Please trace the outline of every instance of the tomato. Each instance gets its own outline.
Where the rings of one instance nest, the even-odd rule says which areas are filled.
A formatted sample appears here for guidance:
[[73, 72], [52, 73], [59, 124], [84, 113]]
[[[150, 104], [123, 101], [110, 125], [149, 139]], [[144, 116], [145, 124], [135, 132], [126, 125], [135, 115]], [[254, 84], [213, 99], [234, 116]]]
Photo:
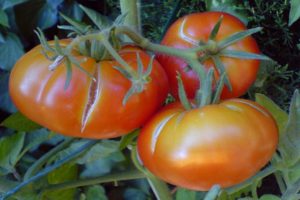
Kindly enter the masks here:
[[[55, 132], [70, 136], [88, 138], [111, 138], [126, 134], [144, 124], [146, 120], [153, 115], [162, 104], [168, 92], [168, 88], [167, 77], [163, 69], [155, 59], [150, 77], [150, 81], [146, 84], [143, 92], [131, 96], [125, 105], [122, 105], [122, 101], [125, 95], [131, 86], [131, 82], [113, 67], [117, 66], [122, 67], [119, 63], [114, 60], [104, 60], [97, 63], [94, 58], [82, 56], [75, 52], [73, 52], [77, 60], [81, 61], [81, 65], [85, 70], [94, 75], [96, 81], [75, 66], [72, 67], [72, 77], [68, 88], [64, 89], [66, 78], [66, 67], [64, 62], [61, 62], [54, 71], [49, 71], [48, 67], [52, 63], [41, 53], [42, 47], [37, 46], [23, 56], [15, 65], [10, 75], [9, 88], [12, 99], [19, 111], [32, 120]], [[119, 54], [132, 68], [137, 69], [137, 54], [139, 54], [142, 62], [146, 69], [150, 61], [150, 56], [137, 47], [127, 46], [119, 51]], [[60, 45], [65, 46], [70, 42], [63, 40]]]
[[218, 184], [222, 187], [228, 187], [240, 183], [253, 175], [261, 169], [271, 158], [276, 149], [278, 141], [278, 130], [275, 122], [271, 115], [262, 107], [256, 103], [248, 100], [240, 99], [232, 99], [223, 101], [219, 104], [209, 105], [200, 108], [188, 110], [184, 110], [180, 103], [176, 103], [170, 104], [151, 119], [143, 128], [138, 138], [137, 149], [141, 160], [144, 166], [150, 170], [153, 174], [165, 181], [175, 185], [194, 190], [200, 190], [205, 191], [210, 189], [214, 184]]
[[[161, 43], [160, 44], [180, 49], [184, 49], [194, 47], [198, 45], [200, 41], [207, 42], [210, 34], [214, 26], [222, 15], [223, 19], [219, 30], [215, 40], [217, 42], [237, 32], [246, 30], [245, 25], [237, 18], [229, 14], [222, 12], [205, 12], [201, 13], [196, 13], [184, 16], [173, 23], [168, 29]], [[238, 97], [244, 94], [253, 83], [255, 81], [259, 65], [259, 60], [249, 60], [225, 57], [220, 57], [232, 86], [232, 92], [225, 86], [221, 95], [221, 99], [225, 99]], [[171, 92], [173, 96], [178, 97], [178, 86], [176, 77], [178, 72], [180, 73], [182, 78], [185, 89], [189, 98], [193, 98], [195, 96], [195, 92], [199, 87], [199, 79], [195, 71], [190, 70], [186, 62], [182, 59], [167, 55], [161, 54], [157, 56], [158, 60], [166, 70], [169, 80]], [[252, 53], [260, 53], [257, 43], [253, 38], [249, 36], [244, 39], [233, 44], [226, 48], [228, 50], [234, 50]], [[216, 79], [219, 77], [219, 73], [211, 59], [208, 59], [203, 63], [206, 69], [214, 67]]]

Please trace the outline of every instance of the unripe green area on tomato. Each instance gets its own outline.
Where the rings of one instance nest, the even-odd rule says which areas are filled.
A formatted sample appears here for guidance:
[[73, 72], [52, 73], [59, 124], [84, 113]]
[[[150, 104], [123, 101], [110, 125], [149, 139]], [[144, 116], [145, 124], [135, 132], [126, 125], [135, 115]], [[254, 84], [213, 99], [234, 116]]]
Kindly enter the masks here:
[[278, 141], [278, 128], [272, 116], [262, 107], [256, 103], [248, 100], [240, 99], [232, 99], [221, 102], [220, 104], [209, 105], [199, 108], [189, 110], [185, 110], [180, 103], [173, 103], [164, 108], [147, 123], [142, 130], [138, 138], [138, 152], [144, 166], [150, 170], [151, 172], [165, 181], [178, 186], [190, 189], [205, 191], [209, 190], [213, 185], [218, 184], [223, 188], [232, 186], [246, 180], [252, 176], [268, 163], [276, 149]]

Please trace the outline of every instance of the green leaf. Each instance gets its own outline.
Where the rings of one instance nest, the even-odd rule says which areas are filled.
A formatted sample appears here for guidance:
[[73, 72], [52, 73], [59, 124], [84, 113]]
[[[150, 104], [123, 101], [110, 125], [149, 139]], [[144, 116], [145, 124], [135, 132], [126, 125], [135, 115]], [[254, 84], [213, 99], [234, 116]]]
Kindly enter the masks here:
[[300, 131], [300, 95], [298, 90], [297, 89], [294, 93], [290, 107], [289, 113], [289, 117], [285, 131], [285, 134], [280, 135], [279, 146], [279, 150], [287, 166], [292, 166], [297, 163], [300, 159], [300, 139], [299, 135]]
[[100, 30], [102, 30], [108, 27], [111, 23], [106, 16], [104, 16], [94, 10], [91, 9], [83, 6], [81, 4], [80, 7], [84, 12], [98, 28]]
[[41, 126], [32, 121], [19, 112], [17, 112], [11, 115], [3, 121], [0, 125], [9, 128], [13, 129], [17, 131], [23, 131], [27, 132], [35, 130], [41, 128]]
[[177, 189], [175, 197], [176, 200], [187, 200], [187, 199], [191, 200], [195, 200], [200, 199], [197, 196], [197, 192], [195, 191], [190, 190], [182, 188], [178, 188], [180, 189]]
[[87, 193], [86, 200], [108, 200], [108, 199], [105, 194], [105, 191], [103, 187], [99, 185], [96, 185], [89, 187]]
[[39, 129], [26, 134], [26, 136], [23, 151], [22, 149], [22, 154], [23, 154], [28, 151], [38, 146], [44, 142], [50, 139], [56, 135], [46, 129]]
[[7, 27], [9, 27], [8, 17], [4, 10], [2, 9], [0, 9], [0, 25]]
[[269, 194], [267, 194], [262, 196], [258, 199], [261, 200], [282, 200], [277, 196]]
[[[9, 89], [8, 91], [9, 85], [8, 87], [9, 79], [9, 72], [2, 72], [0, 71], [0, 105], [0, 109], [9, 113], [17, 112], [15, 111], [17, 110], [13, 103], [9, 94]], [[0, 53], [1, 55], [1, 51]]]
[[23, 47], [21, 42], [17, 36], [13, 33], [8, 33], [5, 37], [5, 42], [0, 44], [0, 69], [9, 70], [11, 69], [16, 62], [24, 53]]
[[12, 173], [17, 162], [18, 162], [18, 158], [24, 144], [25, 134], [23, 133], [17, 133], [7, 136], [1, 137], [0, 142], [0, 174], [3, 175], [10, 173]]
[[290, 26], [300, 18], [300, 1], [298, 0], [291, 0], [290, 3], [291, 9], [290, 7], [289, 20], [289, 26]]
[[58, 19], [58, 6], [64, 1], [62, 0], [47, 0], [45, 4], [43, 6], [38, 12], [38, 16], [37, 17], [38, 21], [37, 22], [37, 26], [41, 28], [41, 29], [45, 29], [51, 27], [57, 23]]
[[125, 160], [125, 158], [121, 151], [119, 149], [119, 142], [111, 140], [104, 140], [99, 143], [93, 146], [85, 155], [78, 159], [77, 158], [77, 163], [83, 165], [85, 165], [85, 169], [82, 172], [80, 176], [82, 178], [87, 178], [99, 176], [109, 173], [113, 168], [113, 167], [117, 165], [121, 166], [120, 163], [121, 162]]
[[255, 101], [264, 107], [271, 113], [275, 120], [278, 126], [280, 135], [284, 134], [284, 131], [286, 127], [288, 119], [288, 114], [283, 110], [273, 101], [265, 95], [257, 93], [256, 95], [255, 93]]
[[10, 8], [17, 5], [21, 4], [29, 0], [1, 0], [5, 2], [2, 3], [2, 8], [5, 9]]
[[[78, 175], [78, 168], [76, 164], [72, 163], [68, 163], [63, 165], [57, 169], [48, 174], [47, 179], [49, 184], [56, 184], [68, 181], [76, 180]], [[49, 191], [45, 192], [43, 196], [43, 200], [74, 200], [76, 196], [76, 188], [72, 188], [70, 189], [53, 191]]]

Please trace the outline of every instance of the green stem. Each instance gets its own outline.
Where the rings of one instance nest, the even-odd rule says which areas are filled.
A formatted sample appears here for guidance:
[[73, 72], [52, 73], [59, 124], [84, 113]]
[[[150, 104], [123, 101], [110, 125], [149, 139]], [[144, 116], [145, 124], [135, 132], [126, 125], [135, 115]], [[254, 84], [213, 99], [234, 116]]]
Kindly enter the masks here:
[[277, 169], [271, 165], [259, 172], [255, 175], [250, 178], [244, 182], [234, 186], [226, 189], [226, 190], [229, 195], [235, 193], [235, 192], [240, 190], [253, 184], [253, 180], [254, 181], [258, 179], [263, 179], [263, 178], [272, 174], [277, 171]]
[[89, 140], [89, 141], [64, 158], [49, 166], [40, 171], [39, 173], [29, 178], [10, 190], [0, 196], [0, 200], [4, 200], [11, 196], [17, 192], [24, 187], [33, 182], [37, 180], [46, 175], [52, 171], [56, 169], [67, 162], [72, 160], [74, 159], [83, 153], [88, 149], [98, 142], [96, 141], [98, 140]]
[[182, 58], [186, 60], [195, 59], [197, 59], [198, 58], [197, 53], [198, 52], [190, 50], [188, 51], [182, 51], [182, 50], [169, 47], [166, 46], [153, 43], [152, 43], [146, 38], [145, 38], [128, 27], [124, 26], [118, 26], [120, 27], [116, 27], [115, 32], [117, 34], [125, 34], [129, 37], [137, 44], [141, 47], [152, 51], [163, 53], [174, 56]]
[[23, 180], [27, 180], [31, 177], [38, 171], [39, 171], [46, 162], [54, 155], [58, 152], [65, 148], [75, 140], [75, 138], [66, 138], [65, 141], [64, 141], [55, 147], [53, 148], [36, 161], [35, 162], [26, 172], [24, 176]]
[[131, 27], [133, 29], [138, 32], [141, 32], [141, 27], [140, 10], [140, 1], [138, 0], [120, 0], [120, 6], [122, 15], [123, 15], [127, 16], [125, 18], [124, 25], [127, 26]]
[[131, 150], [131, 158], [134, 164], [138, 170], [139, 170], [146, 176], [149, 183], [155, 195], [158, 200], [172, 200], [172, 197], [167, 184], [159, 179], [146, 169], [142, 166], [138, 158], [138, 155], [137, 150], [135, 145]]
[[128, 170], [128, 171], [112, 173], [110, 174], [98, 177], [80, 180], [75, 181], [63, 182], [65, 183], [54, 184], [44, 188], [42, 192], [58, 190], [63, 190], [80, 187], [91, 185], [99, 184], [103, 183], [119, 181], [128, 180], [138, 179], [145, 178], [144, 174], [138, 170]]

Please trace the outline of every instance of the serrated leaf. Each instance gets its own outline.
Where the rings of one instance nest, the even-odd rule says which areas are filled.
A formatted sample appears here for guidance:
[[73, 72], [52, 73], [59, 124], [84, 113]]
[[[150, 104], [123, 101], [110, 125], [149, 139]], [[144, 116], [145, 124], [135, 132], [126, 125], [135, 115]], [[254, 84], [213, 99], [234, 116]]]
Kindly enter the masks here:
[[290, 1], [290, 5], [291, 9], [290, 7], [289, 20], [289, 26], [290, 26], [300, 18], [300, 1], [298, 0], [292, 0]]
[[104, 16], [94, 10], [91, 9], [83, 6], [81, 4], [80, 7], [84, 12], [98, 28], [100, 30], [102, 30], [108, 27], [111, 23], [106, 16]]
[[280, 135], [284, 134], [284, 131], [287, 124], [288, 118], [288, 114], [283, 110], [272, 100], [266, 96], [262, 94], [257, 93], [256, 95], [255, 93], [255, 101], [264, 107], [271, 113], [275, 120], [278, 126], [279, 130]]
[[2, 9], [0, 9], [0, 25], [7, 27], [9, 27], [8, 17], [4, 10]]
[[[68, 163], [63, 165], [57, 169], [48, 174], [47, 179], [49, 184], [56, 184], [68, 181], [76, 180], [78, 175], [78, 168], [76, 164], [72, 163]], [[45, 192], [42, 199], [45, 200], [74, 200], [76, 196], [76, 187], [71, 189], [52, 191]]]
[[51, 27], [57, 23], [58, 19], [58, 6], [64, 1], [62, 0], [47, 0], [46, 2], [38, 12], [38, 18], [37, 16], [38, 21], [37, 22], [37, 26], [41, 28], [41, 29], [45, 29]]
[[24, 131], [26, 132], [35, 130], [40, 128], [42, 127], [38, 124], [32, 121], [25, 116], [21, 113], [19, 112], [17, 112], [11, 115], [2, 122], [1, 123], [0, 125], [9, 128], [13, 129], [17, 131]]
[[108, 199], [105, 194], [105, 191], [103, 187], [99, 185], [95, 185], [90, 187], [89, 187], [87, 191], [86, 198], [86, 200], [108, 200]]
[[16, 133], [11, 135], [2, 137], [0, 139], [0, 168], [2, 169], [0, 172], [1, 175], [7, 174], [13, 172], [16, 164], [18, 160], [19, 154], [20, 154], [23, 147], [25, 138], [25, 134], [23, 133]]
[[290, 107], [289, 113], [289, 117], [285, 131], [285, 134], [284, 134], [280, 136], [279, 145], [279, 150], [287, 166], [292, 166], [300, 160], [300, 136], [299, 138], [300, 130], [300, 95], [298, 90], [296, 90], [293, 95]]
[[10, 8], [17, 5], [25, 2], [29, 0], [4, 0], [3, 5], [2, 3], [2, 8], [5, 9]]
[[8, 33], [5, 37], [5, 42], [1, 43], [0, 44], [0, 69], [9, 70], [11, 69], [16, 62], [24, 53], [23, 46], [21, 42], [17, 36], [13, 33]]

